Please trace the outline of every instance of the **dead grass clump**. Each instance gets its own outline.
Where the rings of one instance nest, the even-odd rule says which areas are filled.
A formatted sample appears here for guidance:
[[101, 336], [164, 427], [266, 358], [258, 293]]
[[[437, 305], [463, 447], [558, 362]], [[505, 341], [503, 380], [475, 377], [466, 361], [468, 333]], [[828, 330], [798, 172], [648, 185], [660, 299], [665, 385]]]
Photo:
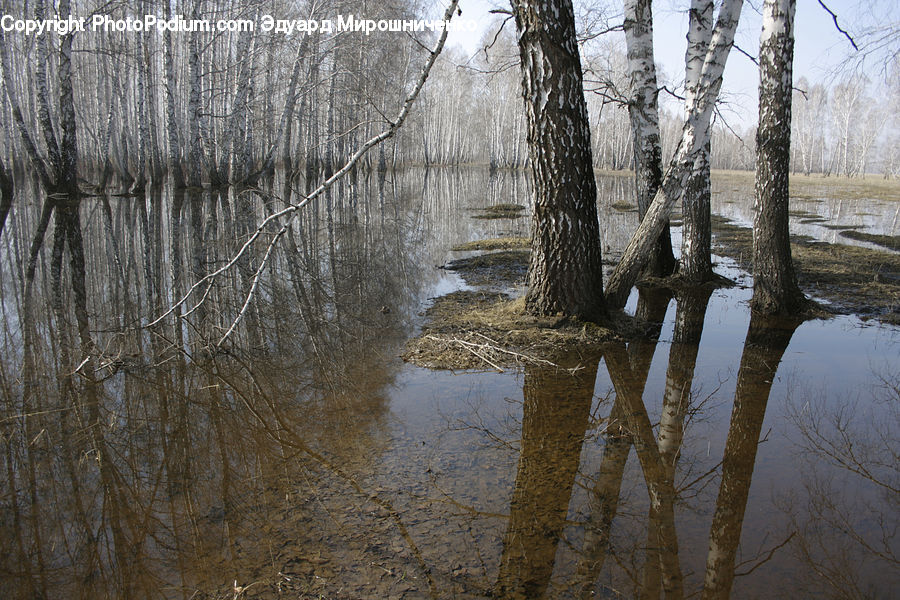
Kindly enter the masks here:
[[502, 204], [502, 203], [482, 208], [480, 213], [473, 215], [473, 218], [480, 219], [501, 219], [505, 218], [509, 219], [521, 217], [526, 207], [522, 205], [514, 204]]
[[864, 232], [850, 230], [848, 231], [842, 231], [839, 235], [859, 241], [864, 241], [896, 251], [900, 251], [900, 236], [892, 236], [866, 233]]
[[[573, 350], [585, 353], [595, 352], [606, 342], [623, 339], [620, 334], [608, 327], [557, 316], [535, 316], [526, 313], [524, 297], [513, 301], [507, 297], [478, 292], [457, 292], [437, 299], [426, 314], [430, 319], [420, 335], [408, 343], [403, 359], [416, 365], [434, 369], [494, 369], [499, 371], [529, 364], [554, 364], [560, 356], [570, 356]], [[609, 324], [617, 330], [629, 330], [625, 317], [620, 317], [623, 323]]]
[[457, 245], [450, 249], [454, 251], [491, 251], [500, 250], [527, 249], [530, 245], [530, 239], [526, 237], [512, 236], [513, 237], [492, 238], [472, 241]]

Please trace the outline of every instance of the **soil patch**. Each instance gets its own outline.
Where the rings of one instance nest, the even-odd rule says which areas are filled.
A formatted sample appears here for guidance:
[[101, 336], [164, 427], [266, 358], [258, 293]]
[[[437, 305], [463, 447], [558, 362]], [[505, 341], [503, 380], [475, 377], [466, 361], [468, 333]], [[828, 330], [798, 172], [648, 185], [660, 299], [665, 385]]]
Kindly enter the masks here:
[[468, 285], [475, 287], [495, 288], [499, 287], [504, 288], [516, 285], [525, 281], [529, 256], [529, 250], [520, 249], [486, 253], [466, 258], [455, 260], [441, 267], [457, 272]]
[[[864, 319], [874, 318], [887, 323], [900, 324], [900, 254], [841, 244], [830, 244], [816, 241], [806, 236], [792, 236], [792, 255], [801, 289], [807, 294], [826, 299], [832, 303], [829, 309], [842, 314], [857, 314]], [[712, 224], [716, 243], [723, 253], [737, 260], [741, 267], [748, 271], [752, 270], [752, 229], [738, 226], [719, 216], [713, 215]]]

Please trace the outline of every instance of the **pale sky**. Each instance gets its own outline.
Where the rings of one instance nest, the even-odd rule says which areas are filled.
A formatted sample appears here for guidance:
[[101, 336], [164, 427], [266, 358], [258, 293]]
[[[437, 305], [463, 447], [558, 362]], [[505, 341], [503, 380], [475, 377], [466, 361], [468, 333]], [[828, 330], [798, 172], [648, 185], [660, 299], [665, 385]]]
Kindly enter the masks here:
[[[849, 42], [834, 26], [831, 16], [814, 0], [796, 0], [794, 78], [796, 82], [802, 75], [812, 82], [831, 80], [835, 78], [838, 67], [853, 50]], [[683, 61], [688, 18], [686, 11], [688, 0], [657, 0], [653, 3], [655, 54], [657, 62], [670, 81], [679, 82], [683, 79]], [[723, 97], [730, 101], [731, 114], [725, 113], [737, 125], [743, 127], [756, 122], [758, 70], [749, 58], [733, 50], [728, 59], [723, 86]], [[826, 0], [826, 4], [838, 15], [839, 23], [853, 34], [864, 23], [882, 23], [896, 21], [898, 10], [895, 0], [884, 2], [861, 2], [857, 0]], [[475, 52], [483, 32], [496, 17], [488, 13], [491, 7], [509, 8], [509, 3], [502, 0], [460, 0], [462, 18], [474, 20], [480, 26], [475, 33], [451, 32], [448, 43], [460, 46], [469, 53]], [[752, 55], [757, 55], [761, 21], [760, 15], [762, 0], [745, 0], [735, 44]], [[616, 32], [609, 34], [624, 40], [624, 34]], [[615, 7], [621, 16], [620, 2]]]

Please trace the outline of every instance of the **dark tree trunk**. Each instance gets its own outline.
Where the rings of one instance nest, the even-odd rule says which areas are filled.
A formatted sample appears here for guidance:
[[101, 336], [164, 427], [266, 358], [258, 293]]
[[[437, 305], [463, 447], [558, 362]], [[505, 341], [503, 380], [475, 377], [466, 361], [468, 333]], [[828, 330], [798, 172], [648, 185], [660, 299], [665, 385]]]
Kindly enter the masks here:
[[753, 260], [754, 290], [752, 304], [754, 309], [768, 314], [783, 313], [797, 313], [803, 308], [804, 298], [798, 286], [791, 256], [789, 229], [789, 175], [792, 91], [793, 21], [796, 0], [767, 0], [764, 6], [764, 17], [760, 48], [759, 125], [757, 133], [756, 194], [756, 209], [754, 219]]
[[[60, 96], [59, 103], [60, 118], [62, 130], [62, 142], [60, 146], [60, 161], [57, 185], [67, 194], [77, 194], [77, 151], [76, 118], [72, 77], [72, 54], [73, 32], [61, 37], [58, 72]], [[70, 5], [68, 0], [62, 0], [59, 5], [59, 13], [68, 18]]]
[[527, 311], [537, 314], [561, 313], [591, 320], [599, 319], [605, 312], [602, 282], [601, 248], [596, 203], [596, 184], [593, 173], [589, 126], [582, 85], [582, 72], [576, 37], [571, 0], [513, 0], [519, 47], [534, 191], [531, 260], [528, 273]]
[[14, 189], [12, 174], [8, 172], [1, 158], [0, 159], [0, 237], [4, 229], [6, 220], [11, 208], [12, 204]]
[[[164, 33], [165, 86], [166, 98], [166, 125], [169, 167], [172, 173], [175, 188], [183, 188], [185, 184], [185, 176], [182, 163], [181, 150], [178, 133], [179, 123], [177, 116], [175, 100], [176, 74], [174, 59], [174, 53], [171, 32], [167, 29]], [[166, 2], [166, 18], [170, 20], [173, 16], [171, 2]]]

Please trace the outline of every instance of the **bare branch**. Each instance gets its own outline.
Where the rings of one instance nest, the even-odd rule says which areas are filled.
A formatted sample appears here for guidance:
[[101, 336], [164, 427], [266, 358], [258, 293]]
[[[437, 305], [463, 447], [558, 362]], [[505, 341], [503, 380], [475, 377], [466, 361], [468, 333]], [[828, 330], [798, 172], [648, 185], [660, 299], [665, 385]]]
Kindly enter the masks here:
[[758, 58], [752, 55], [743, 49], [735, 43], [732, 47], [739, 52], [751, 60], [755, 65], [759, 66]]
[[[146, 326], [154, 326], [171, 314], [179, 307], [185, 304], [197, 289], [204, 284], [211, 286], [214, 280], [234, 266], [264, 232], [268, 230], [269, 224], [280, 221], [281, 217], [288, 217], [288, 221], [284, 223], [270, 243], [256, 273], [244, 304], [232, 325], [218, 343], [220, 346], [232, 332], [245, 312], [256, 290], [260, 274], [270, 255], [274, 244], [286, 230], [295, 213], [326, 191], [353, 169], [356, 164], [369, 150], [393, 136], [406, 120], [415, 101], [427, 80], [431, 70], [443, 48], [449, 31], [444, 27], [423, 68], [417, 83], [404, 102], [400, 111], [394, 121], [388, 121], [389, 126], [384, 130], [364, 143], [348, 160], [345, 165], [299, 202], [271, 214], [265, 218], [233, 257], [223, 266], [195, 282], [182, 297], [166, 311]], [[445, 22], [449, 22], [455, 13], [459, 0], [452, 0], [443, 17]]]
[[855, 50], [859, 51], [859, 48], [854, 40], [849, 33], [845, 30], [839, 25], [837, 16], [822, 0], [818, 0], [819, 5], [827, 12], [831, 15], [835, 26], [837, 30], [845, 36], [849, 41]]

